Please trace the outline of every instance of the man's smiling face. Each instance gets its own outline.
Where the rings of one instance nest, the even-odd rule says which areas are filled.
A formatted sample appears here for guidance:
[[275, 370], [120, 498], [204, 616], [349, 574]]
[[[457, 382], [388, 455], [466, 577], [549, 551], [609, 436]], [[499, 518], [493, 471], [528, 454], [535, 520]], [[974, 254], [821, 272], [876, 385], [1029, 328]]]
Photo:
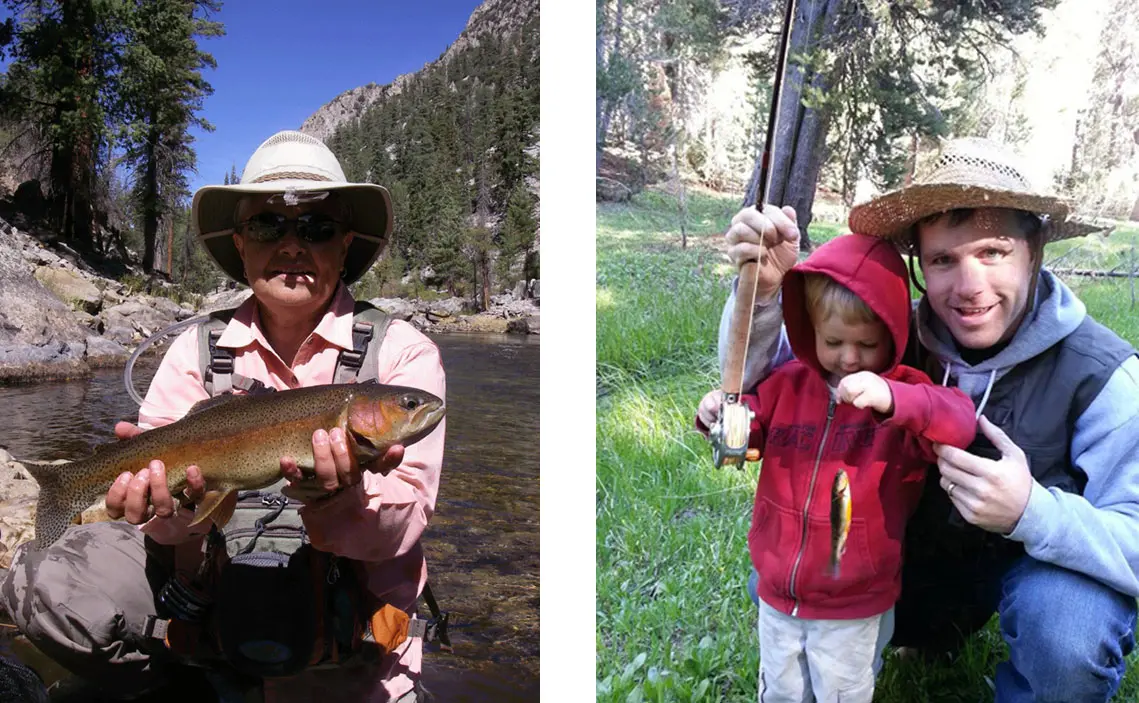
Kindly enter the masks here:
[[1013, 212], [995, 208], [980, 208], [967, 219], [954, 226], [947, 215], [918, 226], [922, 267], [928, 299], [932, 309], [962, 346], [973, 349], [985, 349], [1011, 338], [1018, 326], [1026, 308], [1034, 265], [1031, 246], [1027, 238], [1019, 232]]

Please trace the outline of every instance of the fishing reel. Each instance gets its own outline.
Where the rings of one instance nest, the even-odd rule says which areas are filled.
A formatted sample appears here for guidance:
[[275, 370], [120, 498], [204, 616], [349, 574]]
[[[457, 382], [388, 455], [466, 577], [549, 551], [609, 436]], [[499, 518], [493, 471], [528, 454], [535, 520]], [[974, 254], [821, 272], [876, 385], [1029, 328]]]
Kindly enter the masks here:
[[759, 457], [758, 450], [748, 448], [751, 423], [755, 415], [746, 404], [739, 402], [738, 396], [728, 395], [722, 403], [718, 420], [709, 429], [709, 439], [712, 445], [714, 466], [720, 468], [727, 463], [741, 468], [745, 461], [756, 461]]

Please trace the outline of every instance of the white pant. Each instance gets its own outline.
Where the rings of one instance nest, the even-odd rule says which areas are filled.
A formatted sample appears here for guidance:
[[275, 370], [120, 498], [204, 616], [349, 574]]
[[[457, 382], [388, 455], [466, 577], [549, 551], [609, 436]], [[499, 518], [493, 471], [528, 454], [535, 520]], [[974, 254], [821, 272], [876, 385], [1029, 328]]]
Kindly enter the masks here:
[[760, 644], [759, 703], [872, 703], [876, 674], [880, 670], [882, 653], [894, 630], [894, 608], [881, 615], [855, 620], [810, 620], [788, 616], [760, 600], [758, 626]]

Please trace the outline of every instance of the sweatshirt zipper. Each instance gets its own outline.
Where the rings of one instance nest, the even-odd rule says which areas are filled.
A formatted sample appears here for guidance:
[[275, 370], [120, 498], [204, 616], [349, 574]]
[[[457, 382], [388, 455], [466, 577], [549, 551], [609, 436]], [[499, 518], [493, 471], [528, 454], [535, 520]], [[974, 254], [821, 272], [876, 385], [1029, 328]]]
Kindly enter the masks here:
[[794, 588], [797, 571], [805, 551], [809, 522], [808, 518], [809, 508], [813, 494], [824, 448], [835, 411], [836, 401], [831, 397], [828, 405], [827, 418], [817, 454], [803, 511], [803, 525], [800, 549], [793, 565], [790, 577], [789, 592], [794, 603], [791, 613], [791, 617], [796, 617], [799, 609], [799, 604]]

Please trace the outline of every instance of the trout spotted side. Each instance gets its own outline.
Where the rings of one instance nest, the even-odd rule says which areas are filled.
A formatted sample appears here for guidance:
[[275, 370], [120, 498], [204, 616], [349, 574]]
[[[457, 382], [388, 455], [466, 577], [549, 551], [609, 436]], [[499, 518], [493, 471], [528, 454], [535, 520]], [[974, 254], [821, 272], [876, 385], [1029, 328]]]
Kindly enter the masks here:
[[88, 458], [64, 465], [22, 462], [40, 487], [35, 520], [36, 549], [43, 549], [57, 541], [76, 517], [103, 497], [114, 481], [123, 471], [138, 472], [155, 458], [164, 462], [170, 494], [178, 498], [186, 487], [186, 468], [197, 464], [206, 483], [206, 495], [197, 506], [192, 526], [210, 518], [223, 527], [233, 512], [218, 509], [230, 493], [267, 487], [281, 479], [280, 457], [293, 456], [306, 477], [314, 477], [312, 435], [318, 429], [342, 428], [351, 454], [360, 465], [383, 456], [392, 445], [410, 445], [427, 436], [446, 415], [443, 400], [423, 390], [373, 383], [326, 385], [250, 396], [226, 395], [199, 403], [182, 419], [126, 440], [103, 446]]
[[830, 514], [831, 528], [831, 551], [830, 564], [833, 577], [838, 579], [841, 559], [845, 551], [851, 520], [851, 498], [849, 478], [845, 470], [839, 469], [835, 477], [831, 493], [831, 510]]

